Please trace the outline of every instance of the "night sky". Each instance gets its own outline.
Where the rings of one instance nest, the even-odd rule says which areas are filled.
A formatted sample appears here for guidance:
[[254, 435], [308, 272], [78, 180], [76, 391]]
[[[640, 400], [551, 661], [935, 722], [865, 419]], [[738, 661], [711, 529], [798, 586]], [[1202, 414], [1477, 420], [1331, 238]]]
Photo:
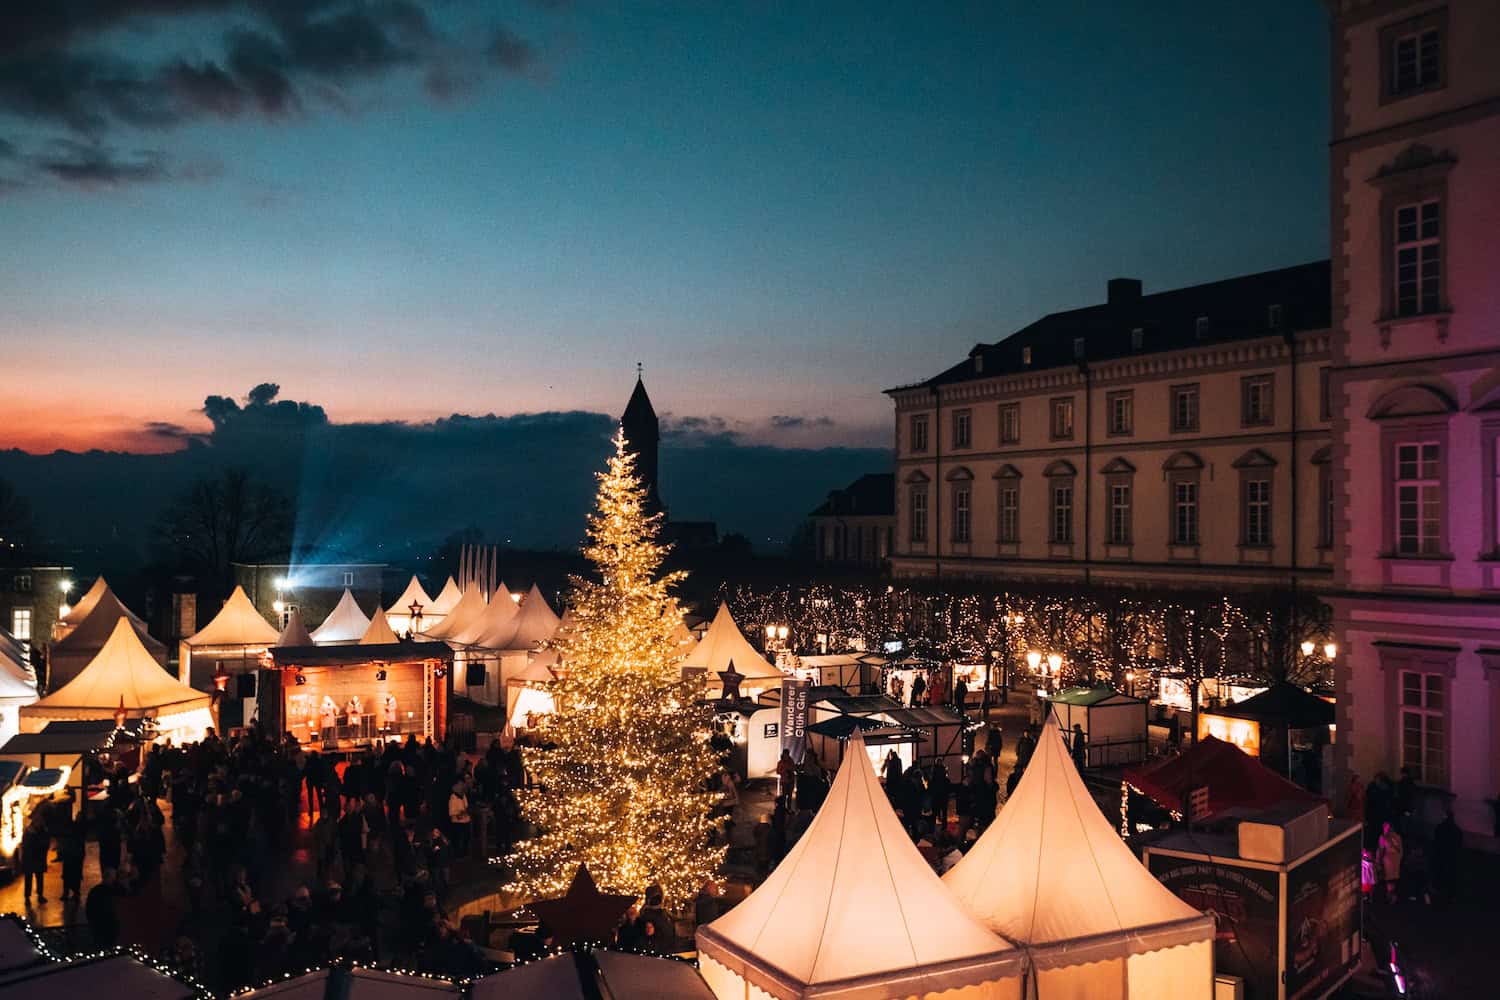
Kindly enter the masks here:
[[1149, 290], [1306, 261], [1325, 255], [1326, 26], [1314, 0], [1205, 5], [1199, 2], [902, 4], [333, 2], [290, 0], [12, 0], [0, 7], [0, 311], [7, 350], [0, 447], [150, 450], [181, 448], [185, 432], [208, 430], [202, 400], [270, 380], [342, 423], [575, 409], [618, 414], [641, 360], [658, 408], [772, 446], [889, 445], [889, 409], [880, 389], [924, 376], [1047, 311], [1097, 301], [1110, 275], [1141, 276]]

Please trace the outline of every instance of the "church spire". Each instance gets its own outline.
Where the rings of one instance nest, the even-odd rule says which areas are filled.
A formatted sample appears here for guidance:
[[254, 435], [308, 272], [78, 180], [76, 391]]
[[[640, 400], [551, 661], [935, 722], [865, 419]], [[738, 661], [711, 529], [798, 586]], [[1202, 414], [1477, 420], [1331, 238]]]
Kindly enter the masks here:
[[649, 504], [653, 512], [666, 512], [659, 493], [658, 472], [659, 421], [643, 382], [643, 366], [637, 362], [637, 382], [620, 421], [629, 450], [636, 455], [636, 471], [647, 488]]

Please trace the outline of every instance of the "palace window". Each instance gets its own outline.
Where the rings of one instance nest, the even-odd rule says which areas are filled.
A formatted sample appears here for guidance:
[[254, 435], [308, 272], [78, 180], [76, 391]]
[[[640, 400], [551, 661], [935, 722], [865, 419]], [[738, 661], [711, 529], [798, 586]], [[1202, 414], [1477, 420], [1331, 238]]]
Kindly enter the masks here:
[[998, 532], [998, 541], [1005, 543], [1015, 543], [1019, 541], [1019, 481], [1015, 479], [1006, 479], [999, 482], [998, 493], [998, 509], [999, 513]]
[[1273, 385], [1272, 376], [1266, 375], [1246, 376], [1241, 379], [1242, 397], [1242, 425], [1246, 427], [1271, 424], [1274, 418], [1272, 389]]
[[1051, 542], [1059, 544], [1070, 544], [1073, 540], [1073, 489], [1072, 480], [1054, 483], [1052, 487], [1052, 505]]
[[928, 534], [928, 493], [926, 484], [914, 485], [910, 488], [911, 511], [910, 530], [911, 542], [926, 543]]
[[953, 496], [953, 541], [957, 543], [968, 543], [971, 539], [971, 487], [967, 482], [955, 486]]
[[28, 593], [32, 591], [33, 584], [31, 574], [18, 574], [14, 576], [13, 585], [14, 592], [21, 593]]
[[1197, 545], [1199, 537], [1199, 513], [1198, 509], [1199, 485], [1197, 481], [1183, 481], [1173, 483], [1173, 507], [1172, 540], [1175, 545]]
[[1445, 787], [1448, 782], [1447, 751], [1447, 678], [1444, 674], [1403, 669], [1400, 673], [1400, 719], [1401, 765], [1409, 769], [1418, 781], [1426, 785]]
[[1248, 478], [1242, 481], [1242, 506], [1243, 544], [1247, 546], [1266, 546], [1271, 544], [1271, 481], [1264, 478]]
[[1109, 488], [1109, 507], [1108, 540], [1111, 544], [1124, 545], [1129, 544], [1131, 539], [1131, 484], [1122, 482], [1112, 484]]
[[33, 617], [33, 610], [29, 608], [13, 608], [11, 618], [11, 636], [19, 642], [28, 642], [32, 639]]
[[910, 451], [915, 453], [926, 452], [928, 448], [928, 417], [925, 413], [911, 416], [909, 425], [910, 431]]
[[1110, 392], [1107, 399], [1108, 411], [1108, 434], [1113, 435], [1130, 435], [1133, 429], [1133, 390]]
[[1005, 403], [999, 405], [1000, 444], [1014, 444], [1020, 441], [1019, 421], [1020, 412], [1018, 403]]
[[1394, 223], [1395, 313], [1404, 316], [1440, 311], [1442, 267], [1441, 220], [1441, 201], [1435, 198], [1396, 207]]
[[347, 588], [353, 587], [355, 575], [353, 572], [345, 572], [342, 574], [343, 586]]
[[1074, 401], [1072, 397], [1060, 397], [1051, 400], [1051, 436], [1053, 440], [1071, 440], [1074, 435]]
[[1199, 387], [1197, 383], [1171, 386], [1171, 431], [1176, 432], [1196, 432], [1199, 427]]
[[1443, 507], [1441, 457], [1441, 446], [1437, 441], [1399, 442], [1395, 447], [1395, 533], [1397, 554], [1406, 556], [1437, 555], [1441, 550]]
[[958, 449], [966, 449], [971, 447], [972, 433], [972, 411], [968, 409], [954, 410], [953, 416], [952, 431], [953, 448]]

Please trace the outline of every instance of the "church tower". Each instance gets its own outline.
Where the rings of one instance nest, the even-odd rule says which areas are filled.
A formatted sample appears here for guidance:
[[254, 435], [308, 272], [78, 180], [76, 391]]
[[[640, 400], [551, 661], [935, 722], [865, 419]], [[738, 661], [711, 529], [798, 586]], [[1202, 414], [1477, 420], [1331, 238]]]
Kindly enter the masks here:
[[659, 421], [643, 383], [643, 379], [638, 366], [638, 380], [620, 422], [628, 447], [636, 456], [636, 471], [648, 489], [648, 504], [652, 512], [666, 512], [659, 493], [658, 472]]

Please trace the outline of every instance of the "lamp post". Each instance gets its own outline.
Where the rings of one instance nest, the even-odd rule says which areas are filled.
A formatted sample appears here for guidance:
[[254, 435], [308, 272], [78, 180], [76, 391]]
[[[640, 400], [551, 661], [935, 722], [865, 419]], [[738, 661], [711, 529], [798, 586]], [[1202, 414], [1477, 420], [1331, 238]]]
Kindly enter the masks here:
[[1049, 692], [1060, 676], [1060, 669], [1062, 662], [1062, 658], [1060, 654], [1052, 653], [1047, 656], [1047, 661], [1049, 669]]

